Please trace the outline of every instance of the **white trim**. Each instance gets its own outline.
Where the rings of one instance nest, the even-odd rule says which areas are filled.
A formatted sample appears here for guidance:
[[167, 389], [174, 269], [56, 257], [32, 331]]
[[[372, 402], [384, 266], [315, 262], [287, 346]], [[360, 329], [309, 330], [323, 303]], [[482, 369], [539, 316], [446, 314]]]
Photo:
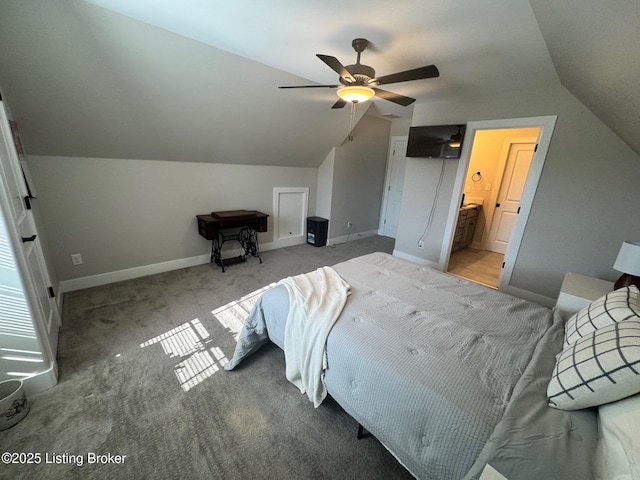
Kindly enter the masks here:
[[396, 249], [394, 249], [392, 255], [405, 260], [407, 260], [417, 264], [427, 266], [436, 269], [441, 270], [438, 264], [424, 258], [411, 255]]
[[[521, 209], [516, 219], [507, 250], [504, 258], [505, 266], [499, 279], [499, 290], [510, 290], [509, 286], [525, 230], [531, 208], [542, 172], [551, 140], [557, 117], [557, 116], [536, 117], [524, 120], [536, 121], [536, 124], [522, 124], [521, 127], [532, 126], [538, 126], [540, 130], [536, 152], [534, 154], [521, 198]], [[556, 301], [554, 300], [551, 305]]]
[[[146, 276], [210, 263], [210, 253], [201, 255], [163, 262], [110, 272], [67, 280], [60, 282], [58, 288], [60, 298], [59, 302], [62, 304], [63, 293], [99, 286]], [[301, 240], [296, 237], [259, 245], [261, 252], [272, 250], [284, 247], [306, 243], [306, 239]], [[377, 229], [350, 235], [349, 240], [355, 240], [378, 235]], [[347, 236], [329, 239], [327, 245], [347, 242]], [[240, 250], [224, 251], [229, 256], [240, 255]], [[251, 257], [247, 258], [251, 262]]]
[[263, 251], [274, 249], [282, 248], [306, 243], [306, 234], [302, 236], [296, 236], [287, 238], [283, 238], [278, 240], [271, 243], [272, 247], [270, 248], [266, 248], [260, 247], [260, 250]]
[[22, 380], [24, 384], [25, 394], [31, 395], [45, 391], [55, 386], [58, 382], [58, 371], [56, 362], [50, 362], [49, 366], [46, 370], [40, 371], [28, 377], [16, 377], [14, 378]]
[[[210, 263], [211, 254], [207, 254], [137, 267], [67, 280], [59, 282], [58, 292], [64, 293], [99, 286], [146, 276]], [[279, 247], [273, 243], [261, 244], [259, 246], [261, 252], [272, 250]], [[224, 250], [231, 257], [240, 254], [240, 250]], [[252, 257], [248, 256], [249, 261]]]
[[59, 287], [55, 290], [56, 298], [56, 304], [58, 309], [60, 321], [61, 325], [62, 324], [63, 316], [62, 317], [63, 307], [64, 293], [61, 289], [61, 286], [59, 281], [58, 286]]
[[538, 294], [530, 291], [511, 286], [507, 286], [504, 290], [504, 292], [519, 298], [523, 299], [551, 308], [555, 307], [556, 299]]
[[369, 231], [361, 232], [343, 236], [328, 239], [326, 245], [329, 246], [335, 245], [364, 238], [379, 235], [379, 230], [371, 230]]
[[[511, 286], [509, 286], [504, 291], [504, 292], [519, 298], [523, 299], [551, 308], [555, 307], [556, 299], [537, 294], [526, 290]], [[421, 265], [427, 266], [435, 269], [440, 270], [439, 265], [436, 263], [423, 258], [414, 256], [394, 249], [393, 256]]]
[[453, 240], [456, 220], [470, 159], [471, 152], [477, 130], [490, 130], [535, 127], [540, 129], [537, 151], [534, 155], [522, 196], [520, 213], [516, 219], [509, 244], [504, 259], [505, 265], [500, 275], [498, 288], [501, 292], [510, 290], [509, 285], [530, 211], [546, 157], [556, 121], [557, 115], [495, 120], [475, 121], [467, 123], [466, 134], [454, 184], [451, 202], [438, 264], [439, 269], [446, 271]]
[[[306, 242], [306, 219], [308, 215], [308, 207], [309, 187], [273, 187], [273, 221], [274, 243], [278, 245], [278, 248], [300, 244]], [[279, 231], [279, 219], [280, 195], [288, 193], [299, 193], [303, 195], [303, 200], [300, 211], [301, 219], [301, 230], [298, 235], [283, 237], [278, 237]]]
[[131, 268], [67, 280], [61, 281], [59, 290], [65, 293], [77, 290], [94, 287], [145, 276], [198, 265], [209, 263], [210, 259], [210, 254], [198, 256]]

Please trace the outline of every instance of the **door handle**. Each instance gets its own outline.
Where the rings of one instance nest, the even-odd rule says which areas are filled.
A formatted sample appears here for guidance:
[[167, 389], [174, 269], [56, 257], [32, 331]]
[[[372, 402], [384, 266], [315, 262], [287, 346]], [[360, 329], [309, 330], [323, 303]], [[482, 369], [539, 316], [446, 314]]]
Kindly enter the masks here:
[[37, 238], [37, 235], [33, 234], [35, 235], [33, 235], [29, 237], [21, 237], [23, 243], [32, 242]]

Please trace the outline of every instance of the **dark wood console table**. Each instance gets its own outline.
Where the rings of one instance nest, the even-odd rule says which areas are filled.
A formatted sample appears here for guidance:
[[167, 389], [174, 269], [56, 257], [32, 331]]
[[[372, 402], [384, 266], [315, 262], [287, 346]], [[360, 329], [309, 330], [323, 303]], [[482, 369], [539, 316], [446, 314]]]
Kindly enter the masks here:
[[[258, 245], [257, 232], [266, 232], [268, 215], [258, 211], [239, 210], [214, 212], [207, 215], [197, 215], [198, 229], [199, 234], [205, 238], [212, 241], [211, 261], [222, 267], [223, 273], [226, 265], [237, 263], [245, 260], [245, 256], [250, 254], [262, 261]], [[221, 250], [223, 243], [232, 240], [238, 241], [244, 252], [239, 256], [222, 260]], [[241, 229], [234, 233], [223, 232], [224, 230], [239, 228]]]

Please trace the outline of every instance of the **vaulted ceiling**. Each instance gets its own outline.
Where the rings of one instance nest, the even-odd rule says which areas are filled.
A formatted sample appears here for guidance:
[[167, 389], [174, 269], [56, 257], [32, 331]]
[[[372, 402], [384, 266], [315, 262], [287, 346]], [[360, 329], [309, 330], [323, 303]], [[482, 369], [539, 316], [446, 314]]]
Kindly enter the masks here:
[[[416, 98], [418, 103], [492, 95], [562, 83], [633, 148], [640, 153], [640, 88], [637, 80], [640, 66], [635, 56], [639, 44], [640, 8], [635, 0], [604, 3], [598, 0], [406, 0], [402, 2], [337, 0], [309, 1], [290, 0], [233, 2], [220, 0], [0, 0], [0, 87], [14, 114], [30, 154], [275, 165], [319, 166], [332, 147], [342, 144], [350, 129], [349, 109], [334, 110], [330, 108], [337, 98], [333, 89], [278, 90], [279, 85], [335, 84], [338, 75], [314, 56], [317, 52], [337, 57], [344, 65], [355, 63], [356, 55], [351, 46], [352, 38], [365, 37], [372, 43], [361, 58], [381, 75], [435, 63], [441, 72], [439, 78], [387, 85], [385, 89]], [[357, 106], [355, 120], [365, 113], [386, 117], [411, 117], [413, 107], [401, 107], [380, 98]]]

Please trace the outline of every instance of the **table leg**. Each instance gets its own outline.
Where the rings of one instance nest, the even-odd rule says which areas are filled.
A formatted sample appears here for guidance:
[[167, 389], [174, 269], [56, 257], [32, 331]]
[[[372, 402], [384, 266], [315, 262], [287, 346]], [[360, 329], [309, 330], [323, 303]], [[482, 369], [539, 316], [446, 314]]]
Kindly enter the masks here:
[[212, 246], [211, 261], [214, 262], [222, 268], [222, 272], [225, 272], [224, 265], [224, 263], [221, 256], [221, 244], [218, 239], [214, 239], [212, 242]]
[[247, 227], [243, 227], [239, 233], [239, 240], [244, 250], [244, 255], [250, 254], [255, 257], [259, 258], [260, 263], [262, 263], [261, 255], [258, 244], [257, 232], [255, 229]]

